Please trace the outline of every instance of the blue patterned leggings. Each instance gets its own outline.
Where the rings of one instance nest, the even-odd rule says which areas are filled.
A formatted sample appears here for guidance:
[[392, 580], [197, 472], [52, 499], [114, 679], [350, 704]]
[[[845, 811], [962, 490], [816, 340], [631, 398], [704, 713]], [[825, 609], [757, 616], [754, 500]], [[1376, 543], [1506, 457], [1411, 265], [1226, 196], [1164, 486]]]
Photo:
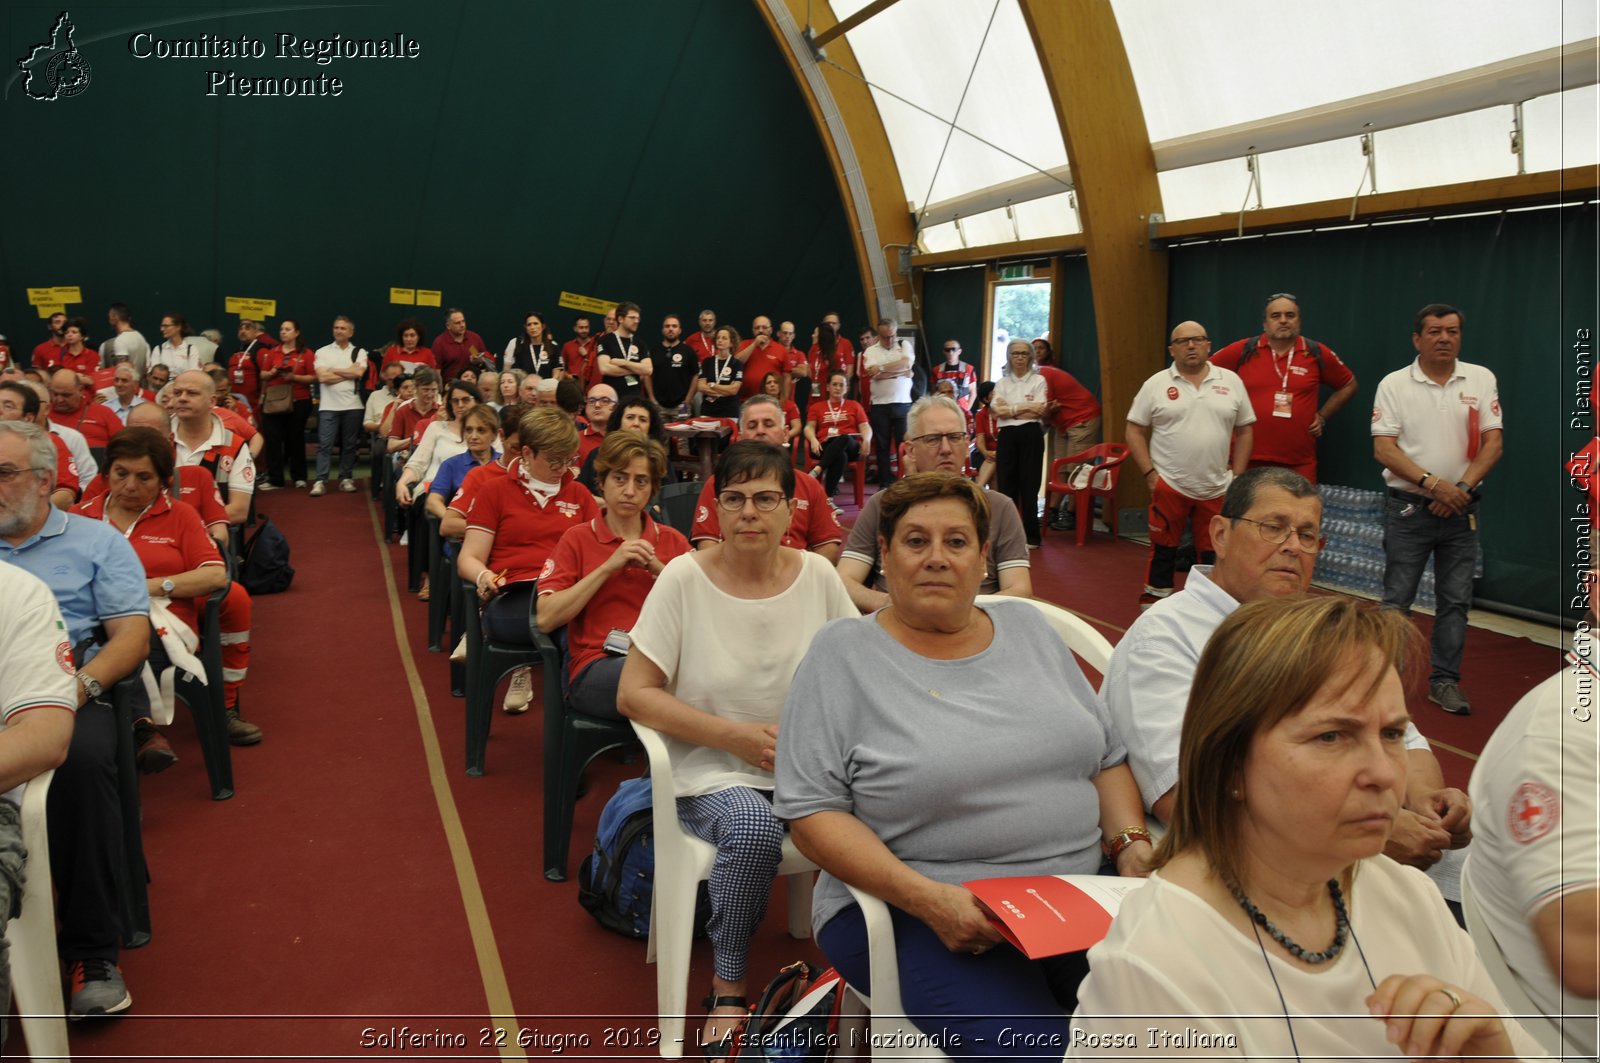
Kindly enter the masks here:
[[781, 854], [786, 826], [773, 814], [770, 793], [746, 787], [734, 787], [719, 792], [677, 799], [680, 822], [691, 833], [715, 845], [717, 852], [708, 883], [711, 914], [707, 929], [713, 946], [715, 976], [735, 983], [745, 978], [749, 940], [766, 913]]

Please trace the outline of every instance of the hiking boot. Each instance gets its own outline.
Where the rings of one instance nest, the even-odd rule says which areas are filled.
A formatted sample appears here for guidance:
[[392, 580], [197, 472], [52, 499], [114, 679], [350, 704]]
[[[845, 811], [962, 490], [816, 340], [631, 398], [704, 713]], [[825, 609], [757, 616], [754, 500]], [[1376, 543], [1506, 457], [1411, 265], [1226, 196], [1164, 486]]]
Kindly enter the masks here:
[[532, 699], [531, 668], [526, 666], [514, 670], [503, 704], [503, 710], [509, 714], [519, 714], [527, 711]]
[[350, 493], [357, 491], [357, 486], [353, 479], [347, 479], [340, 480], [339, 488], [341, 492]]
[[1471, 710], [1470, 703], [1461, 691], [1457, 682], [1437, 681], [1430, 683], [1429, 700], [1440, 706], [1445, 712], [1460, 716], [1470, 715]]
[[1074, 511], [1066, 507], [1061, 507], [1054, 519], [1050, 521], [1049, 525], [1053, 530], [1062, 531], [1071, 531], [1076, 529], [1076, 515]]
[[326, 490], [326, 481], [318, 480], [311, 488], [309, 493], [311, 497], [318, 497], [323, 495]]
[[262, 731], [258, 726], [242, 719], [237, 708], [226, 709], [227, 721], [227, 731], [230, 744], [240, 746], [246, 746], [258, 744], [262, 738]]
[[134, 736], [136, 744], [135, 758], [137, 766], [141, 773], [152, 774], [160, 773], [175, 764], [179, 759], [167, 740], [153, 724], [147, 721], [139, 721], [134, 725]]
[[74, 1020], [96, 1016], [110, 1016], [126, 1011], [131, 1005], [131, 998], [119, 968], [111, 961], [96, 959], [73, 961], [69, 966], [70, 994], [69, 1017]]

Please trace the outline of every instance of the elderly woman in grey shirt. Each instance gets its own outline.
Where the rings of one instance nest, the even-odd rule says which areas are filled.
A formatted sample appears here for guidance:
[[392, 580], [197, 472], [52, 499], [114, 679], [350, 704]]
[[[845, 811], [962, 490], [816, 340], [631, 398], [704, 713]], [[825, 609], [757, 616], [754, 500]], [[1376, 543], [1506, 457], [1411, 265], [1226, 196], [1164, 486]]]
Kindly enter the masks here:
[[1102, 838], [1116, 840], [1116, 872], [1141, 875], [1151, 850], [1142, 830], [1143, 812], [1122, 744], [1070, 652], [1030, 605], [1020, 602], [977, 608], [975, 595], [985, 567], [990, 514], [983, 493], [963, 478], [921, 473], [887, 489], [878, 532], [891, 604], [869, 617], [834, 621], [819, 632], [794, 678], [777, 746], [775, 812], [788, 822], [798, 848], [823, 868], [812, 910], [818, 943], [829, 960], [853, 984], [870, 993], [865, 927], [844, 882], [878, 896], [892, 907], [904, 1006], [917, 1025], [955, 1054], [1005, 1054], [1007, 1045], [1065, 1044], [1078, 981], [1087, 969], [1081, 954], [1034, 962], [1002, 942], [978, 901], [961, 883], [979, 877], [1096, 872], [1103, 862]]

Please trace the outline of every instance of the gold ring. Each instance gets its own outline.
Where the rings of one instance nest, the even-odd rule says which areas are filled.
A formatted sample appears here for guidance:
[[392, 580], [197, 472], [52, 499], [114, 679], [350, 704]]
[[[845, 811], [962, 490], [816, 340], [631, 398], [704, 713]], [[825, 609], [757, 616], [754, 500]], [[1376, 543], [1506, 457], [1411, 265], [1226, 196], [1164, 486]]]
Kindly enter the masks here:
[[1437, 991], [1446, 996], [1451, 1002], [1453, 1006], [1453, 1010], [1459, 1010], [1462, 1006], [1463, 1002], [1461, 998], [1454, 990], [1447, 986], [1441, 986]]

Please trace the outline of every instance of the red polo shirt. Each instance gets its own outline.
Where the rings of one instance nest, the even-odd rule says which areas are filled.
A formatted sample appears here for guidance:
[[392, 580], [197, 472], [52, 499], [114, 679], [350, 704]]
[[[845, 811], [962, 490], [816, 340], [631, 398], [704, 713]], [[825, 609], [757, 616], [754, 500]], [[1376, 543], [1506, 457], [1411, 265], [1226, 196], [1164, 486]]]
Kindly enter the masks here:
[[66, 489], [71, 491], [75, 498], [80, 494], [79, 473], [70, 449], [61, 437], [52, 432], [46, 432], [55, 448], [58, 460], [56, 482], [51, 491]]
[[102, 366], [99, 351], [86, 347], [76, 354], [72, 354], [63, 345], [57, 357], [58, 366], [68, 368], [85, 375], [91, 375]]
[[1101, 407], [1092, 394], [1069, 373], [1051, 366], [1040, 366], [1036, 369], [1045, 377], [1047, 384], [1047, 398], [1058, 406], [1051, 418], [1052, 426], [1060, 432], [1101, 415]]
[[702, 332], [697, 331], [686, 337], [685, 342], [695, 353], [699, 361], [703, 362], [714, 354], [715, 350], [713, 339]]
[[[299, 348], [292, 352], [286, 352], [279, 346], [261, 353], [261, 372], [266, 373], [286, 367], [293, 375], [314, 375], [315, 351], [303, 348]], [[309, 401], [311, 397], [310, 384], [292, 382], [292, 401]], [[285, 379], [277, 378], [269, 383], [285, 383]]]
[[[644, 601], [657, 579], [648, 568], [631, 563], [605, 581], [579, 613], [567, 623], [569, 677], [576, 678], [590, 663], [604, 656], [604, 640], [613, 629], [628, 630], [636, 623]], [[569, 529], [561, 538], [539, 576], [538, 592], [540, 596], [571, 588], [610, 558], [624, 541], [598, 516], [585, 523]], [[646, 514], [641, 538], [653, 544], [658, 559], [664, 564], [690, 550], [688, 541], [675, 529], [657, 524]]]
[[[198, 514], [189, 506], [173, 505], [164, 492], [159, 495], [149, 510], [130, 527], [126, 536], [139, 558], [149, 579], [167, 578], [205, 566], [223, 564], [214, 540], [207, 534]], [[196, 627], [198, 608], [196, 599], [173, 598], [171, 610], [192, 628]], [[107, 496], [103, 494], [97, 498], [83, 502], [73, 508], [74, 512], [93, 519], [105, 520], [104, 508]]]
[[60, 363], [60, 356], [64, 345], [53, 340], [46, 340], [34, 348], [31, 357], [31, 367], [38, 369], [55, 369]]
[[751, 340], [742, 344], [739, 349], [740, 355], [748, 351], [741, 388], [739, 395], [741, 401], [759, 392], [764, 377], [770, 372], [777, 372], [781, 378], [785, 372], [785, 350], [775, 342], [769, 343], [764, 350], [757, 348], [755, 340]]
[[[795, 479], [796, 505], [781, 545], [801, 550], [807, 550], [842, 541], [842, 532], [829, 504], [826, 491], [814, 476], [798, 474]], [[691, 536], [692, 541], [721, 541], [719, 510], [715, 503], [714, 479], [706, 482], [698, 500]]]
[[836, 435], [860, 435], [859, 425], [868, 422], [868, 415], [857, 401], [845, 399], [836, 407], [827, 400], [813, 401], [810, 405], [808, 419], [816, 425], [816, 433], [819, 441], [824, 442]]
[[506, 467], [495, 461], [475, 467], [468, 471], [455, 495], [446, 506], [465, 517], [471, 510], [471, 504], [478, 491], [485, 485], [506, 474]]
[[444, 382], [454, 380], [462, 371], [470, 366], [474, 357], [488, 353], [488, 349], [480, 336], [470, 329], [465, 331], [459, 341], [446, 331], [437, 336], [431, 346]]
[[565, 531], [600, 514], [593, 495], [569, 473], [564, 475], [559, 491], [542, 505], [521, 480], [521, 459], [515, 460], [503, 476], [490, 480], [477, 492], [467, 516], [468, 528], [490, 532], [494, 536], [487, 567], [497, 575], [504, 571], [507, 584], [536, 579]]
[[[209, 470], [197, 465], [178, 466], [176, 472], [179, 488], [180, 501], [194, 509], [207, 529], [218, 524], [226, 526], [228, 522], [227, 512], [215, 480]], [[108, 489], [103, 471], [93, 479], [84, 491], [80, 504], [86, 504], [104, 496]]]
[[576, 456], [575, 464], [581, 467], [583, 463], [593, 451], [597, 450], [605, 438], [605, 434], [597, 431], [590, 425], [585, 424], [580, 431], [579, 449]]
[[596, 337], [591, 336], [583, 341], [570, 340], [563, 344], [561, 352], [563, 364], [568, 374], [578, 379], [586, 391], [600, 380]]
[[117, 416], [104, 405], [85, 401], [78, 411], [67, 414], [60, 413], [52, 408], [48, 415], [50, 422], [75, 429], [83, 434], [87, 445], [92, 448], [105, 448], [112, 437], [125, 427]]
[[427, 413], [420, 413], [416, 410], [413, 399], [400, 404], [392, 419], [388, 437], [406, 439], [414, 446], [427, 426], [435, 420], [442, 408], [437, 402]]
[[[1239, 373], [1256, 415], [1250, 459], [1291, 466], [1316, 462], [1316, 438], [1309, 433], [1309, 426], [1317, 413], [1320, 388], [1324, 385], [1336, 389], [1353, 380], [1353, 373], [1327, 345], [1320, 345], [1320, 359], [1309, 354], [1304, 336], [1297, 337], [1293, 349], [1281, 360], [1275, 356], [1264, 333], [1256, 341], [1255, 352], [1241, 364], [1241, 358], [1249, 341], [1242, 339], [1213, 354], [1210, 363]], [[1286, 387], [1290, 394], [1290, 417], [1274, 416], [1275, 394]]]

